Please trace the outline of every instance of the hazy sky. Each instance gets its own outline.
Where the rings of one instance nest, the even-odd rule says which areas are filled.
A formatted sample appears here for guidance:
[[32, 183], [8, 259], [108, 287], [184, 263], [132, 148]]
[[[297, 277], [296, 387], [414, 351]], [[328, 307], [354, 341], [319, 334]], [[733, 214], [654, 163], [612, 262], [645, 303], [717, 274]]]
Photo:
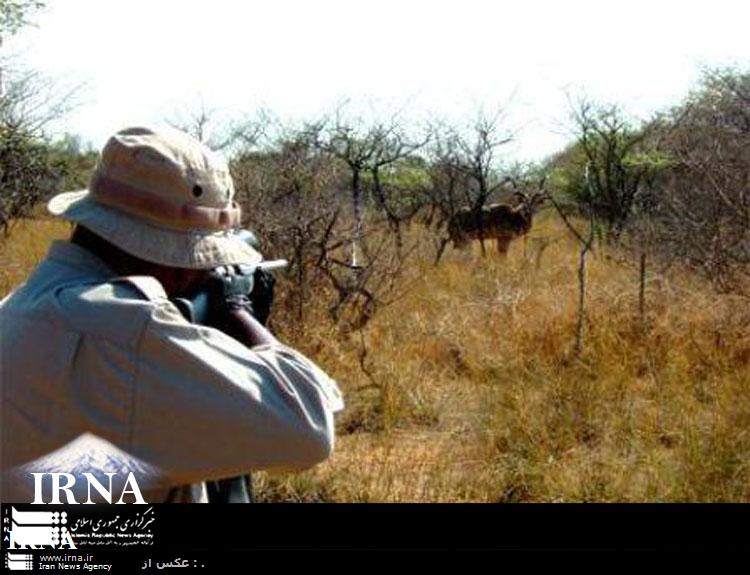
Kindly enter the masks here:
[[509, 124], [520, 128], [515, 153], [521, 159], [540, 157], [561, 147], [566, 139], [562, 124], [568, 115], [565, 91], [623, 104], [631, 112], [642, 117], [680, 100], [699, 76], [701, 65], [735, 64], [746, 68], [750, 63], [750, 1], [698, 1], [632, 0], [625, 2], [570, 0], [547, 1], [413, 0], [270, 0], [263, 2], [243, 0], [47, 0], [48, 7], [33, 19], [39, 27], [25, 30], [4, 48], [21, 54], [27, 64], [66, 83], [86, 82], [79, 107], [62, 126], [101, 146], [109, 134], [126, 125], [159, 121], [196, 106], [201, 99], [227, 117], [249, 115], [261, 105], [288, 117], [315, 116], [346, 97], [379, 110], [405, 109], [412, 116], [427, 110], [454, 119], [466, 118], [479, 106], [509, 105]]

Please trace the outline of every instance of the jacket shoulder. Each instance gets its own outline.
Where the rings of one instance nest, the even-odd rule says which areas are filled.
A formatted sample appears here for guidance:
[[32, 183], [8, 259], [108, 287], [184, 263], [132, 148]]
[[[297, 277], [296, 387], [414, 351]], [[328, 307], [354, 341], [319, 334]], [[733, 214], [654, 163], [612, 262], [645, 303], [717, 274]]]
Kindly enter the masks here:
[[136, 347], [145, 328], [157, 308], [168, 300], [162, 285], [155, 278], [143, 276], [124, 276], [110, 279], [104, 282], [71, 286], [61, 290], [55, 296], [57, 308], [64, 317], [66, 323], [79, 332], [112, 341], [124, 347], [132, 348]]
[[123, 284], [133, 288], [145, 299], [151, 301], [162, 301], [169, 298], [168, 297], [161, 283], [156, 278], [149, 276], [122, 276], [110, 280], [110, 283], [117, 284]]

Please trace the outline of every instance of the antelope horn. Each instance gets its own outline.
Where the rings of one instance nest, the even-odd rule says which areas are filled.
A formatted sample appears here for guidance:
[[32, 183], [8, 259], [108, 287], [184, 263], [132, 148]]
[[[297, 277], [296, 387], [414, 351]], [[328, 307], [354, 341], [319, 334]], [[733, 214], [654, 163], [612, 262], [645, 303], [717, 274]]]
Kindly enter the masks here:
[[512, 196], [520, 198], [520, 205], [529, 205], [530, 201], [530, 198], [525, 192], [518, 190], [514, 192]]

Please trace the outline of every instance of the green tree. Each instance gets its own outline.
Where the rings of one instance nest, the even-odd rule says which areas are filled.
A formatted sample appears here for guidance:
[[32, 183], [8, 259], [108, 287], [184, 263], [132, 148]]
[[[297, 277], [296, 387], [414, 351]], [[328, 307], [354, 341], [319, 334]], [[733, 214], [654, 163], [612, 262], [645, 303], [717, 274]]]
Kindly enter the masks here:
[[651, 136], [658, 124], [654, 122], [638, 125], [628, 119], [617, 106], [600, 106], [584, 100], [579, 102], [573, 113], [573, 120], [576, 132], [576, 143], [567, 156], [567, 162], [558, 168], [553, 179], [584, 213], [592, 209], [596, 225], [604, 226], [610, 238], [617, 238], [635, 214], [646, 209], [651, 202], [652, 184], [657, 174], [671, 163], [669, 156], [660, 150]]
[[44, 7], [46, 3], [36, 0], [0, 0], [0, 42], [4, 35], [13, 35], [21, 28], [30, 23], [28, 19], [29, 14], [34, 11]]
[[[34, 70], [15, 70], [9, 78], [2, 78], [0, 97], [0, 228], [7, 233], [13, 220], [28, 215], [36, 204], [55, 191], [84, 187], [97, 156], [90, 150], [84, 150], [77, 139], [68, 136], [59, 142], [51, 142], [45, 130], [48, 123], [63, 116], [71, 107], [72, 97], [75, 91], [61, 92], [55, 84]], [[43, 6], [42, 2], [31, 0], [0, 0], [0, 38], [14, 34], [29, 23], [29, 14]]]

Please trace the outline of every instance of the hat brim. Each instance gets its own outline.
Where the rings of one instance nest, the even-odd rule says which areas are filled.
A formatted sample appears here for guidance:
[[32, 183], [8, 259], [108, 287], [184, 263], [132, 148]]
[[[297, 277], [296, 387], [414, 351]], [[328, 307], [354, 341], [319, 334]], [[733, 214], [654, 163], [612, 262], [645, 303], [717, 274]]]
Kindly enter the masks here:
[[47, 204], [48, 211], [52, 214], [73, 222], [81, 224], [123, 250], [141, 259], [166, 266], [193, 269], [210, 269], [218, 266], [239, 264], [254, 265], [263, 259], [260, 253], [236, 236], [233, 230], [215, 232], [202, 230], [174, 230], [154, 225], [116, 209], [104, 205], [91, 198], [88, 189], [55, 195]]

